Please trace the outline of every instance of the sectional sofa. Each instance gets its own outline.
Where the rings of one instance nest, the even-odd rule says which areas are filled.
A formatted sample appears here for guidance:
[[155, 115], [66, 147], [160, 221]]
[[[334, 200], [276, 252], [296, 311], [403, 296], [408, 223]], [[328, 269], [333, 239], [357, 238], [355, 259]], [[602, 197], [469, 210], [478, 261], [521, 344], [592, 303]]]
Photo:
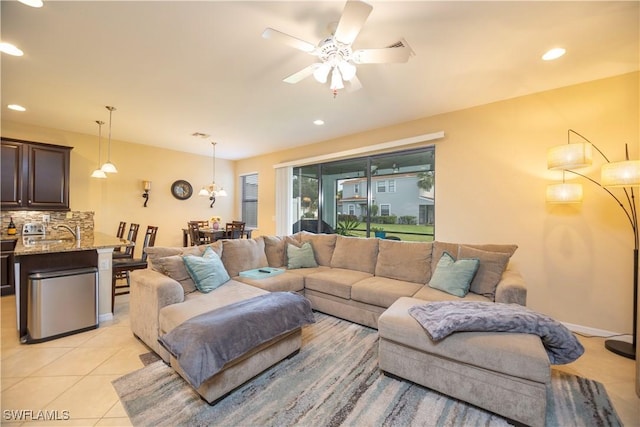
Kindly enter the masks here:
[[[133, 333], [181, 373], [179, 364], [158, 342], [158, 338], [188, 319], [214, 309], [268, 292], [287, 291], [300, 293], [310, 300], [315, 310], [377, 329], [380, 316], [400, 298], [409, 298], [418, 302], [453, 300], [491, 301], [526, 305], [526, 286], [521, 274], [507, 263], [518, 246], [512, 245], [468, 245], [440, 242], [405, 242], [372, 238], [347, 237], [333, 234], [314, 234], [303, 231], [289, 236], [263, 236], [252, 239], [223, 240], [209, 245], [219, 256], [231, 279], [223, 285], [208, 293], [201, 293], [185, 268], [182, 256], [203, 254], [206, 246], [147, 248], [149, 268], [131, 272], [130, 320]], [[300, 345], [300, 333], [296, 333], [270, 343], [230, 365], [198, 392], [210, 403], [298, 349]], [[447, 288], [433, 286], [432, 277], [445, 253], [453, 258], [479, 259], [479, 267], [471, 283], [470, 291], [462, 296], [453, 295]], [[270, 274], [263, 278], [248, 277], [242, 272], [268, 267], [285, 270], [280, 274]], [[545, 356], [544, 349], [534, 344], [533, 354]], [[503, 375], [503, 382], [513, 380]], [[393, 342], [392, 334], [385, 339]]]

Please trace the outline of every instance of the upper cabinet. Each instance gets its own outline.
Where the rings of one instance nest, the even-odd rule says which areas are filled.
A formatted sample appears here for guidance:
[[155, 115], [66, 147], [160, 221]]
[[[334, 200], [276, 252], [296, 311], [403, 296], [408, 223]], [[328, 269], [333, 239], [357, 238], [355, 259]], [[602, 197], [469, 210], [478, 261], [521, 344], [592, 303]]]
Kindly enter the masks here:
[[72, 147], [60, 146], [12, 139], [2, 138], [1, 143], [1, 195], [1, 209], [6, 210], [69, 210], [70, 151]]

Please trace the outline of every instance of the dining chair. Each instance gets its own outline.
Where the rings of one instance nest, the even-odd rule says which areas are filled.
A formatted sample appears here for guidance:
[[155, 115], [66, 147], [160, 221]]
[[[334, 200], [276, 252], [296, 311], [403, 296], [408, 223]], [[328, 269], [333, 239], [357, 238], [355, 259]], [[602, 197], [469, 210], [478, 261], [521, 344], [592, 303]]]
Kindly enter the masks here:
[[[123, 238], [124, 236], [125, 231], [126, 227], [126, 222], [124, 221], [120, 221], [119, 224], [116, 235], [119, 238]], [[116, 247], [115, 249], [114, 247], [114, 252], [121, 252], [121, 247]]]
[[[115, 296], [129, 294], [130, 290], [130, 283], [129, 272], [134, 270], [147, 268], [147, 257], [146, 248], [154, 246], [158, 228], [157, 226], [148, 226], [146, 231], [142, 249], [141, 258], [127, 258], [113, 259], [112, 264], [112, 291], [111, 308], [113, 313]], [[116, 283], [121, 279], [126, 279], [126, 285]]]
[[[113, 255], [113, 259], [132, 258], [135, 250], [135, 246], [127, 246], [124, 251], [116, 252], [114, 251]], [[128, 234], [126, 239], [134, 243], [136, 242], [139, 228], [139, 224], [131, 223]]]
[[233, 222], [225, 224], [225, 228], [224, 237], [226, 239], [238, 239], [242, 238], [244, 233], [245, 227], [245, 222], [237, 221], [233, 221]]
[[210, 243], [209, 237], [205, 236], [200, 232], [201, 224], [205, 222], [208, 226], [208, 222], [198, 221], [188, 221], [188, 227], [191, 245], [192, 246], [196, 245], [200, 245]]

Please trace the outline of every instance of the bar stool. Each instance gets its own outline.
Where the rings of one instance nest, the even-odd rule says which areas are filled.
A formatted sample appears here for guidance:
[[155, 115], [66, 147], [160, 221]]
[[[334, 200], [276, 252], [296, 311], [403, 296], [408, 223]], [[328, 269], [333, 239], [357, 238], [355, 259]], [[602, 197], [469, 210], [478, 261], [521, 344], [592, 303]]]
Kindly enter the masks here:
[[[113, 313], [115, 300], [115, 296], [129, 294], [130, 290], [130, 285], [129, 272], [134, 270], [147, 268], [147, 254], [145, 248], [154, 246], [158, 228], [157, 226], [148, 226], [145, 235], [142, 251], [141, 258], [137, 259], [131, 258], [127, 258], [113, 259], [112, 264], [112, 291], [111, 308]], [[126, 279], [126, 285], [118, 285], [116, 281], [121, 278]]]

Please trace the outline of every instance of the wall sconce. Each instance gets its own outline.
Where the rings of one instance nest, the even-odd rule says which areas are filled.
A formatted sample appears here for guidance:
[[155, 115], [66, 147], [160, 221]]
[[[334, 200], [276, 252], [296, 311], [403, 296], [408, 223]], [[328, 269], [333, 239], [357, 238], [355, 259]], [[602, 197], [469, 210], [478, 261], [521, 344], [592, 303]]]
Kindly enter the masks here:
[[145, 200], [143, 207], [147, 207], [147, 205], [149, 198], [149, 194], [151, 187], [151, 181], [146, 180], [142, 180], [143, 184], [144, 193], [142, 196]]

